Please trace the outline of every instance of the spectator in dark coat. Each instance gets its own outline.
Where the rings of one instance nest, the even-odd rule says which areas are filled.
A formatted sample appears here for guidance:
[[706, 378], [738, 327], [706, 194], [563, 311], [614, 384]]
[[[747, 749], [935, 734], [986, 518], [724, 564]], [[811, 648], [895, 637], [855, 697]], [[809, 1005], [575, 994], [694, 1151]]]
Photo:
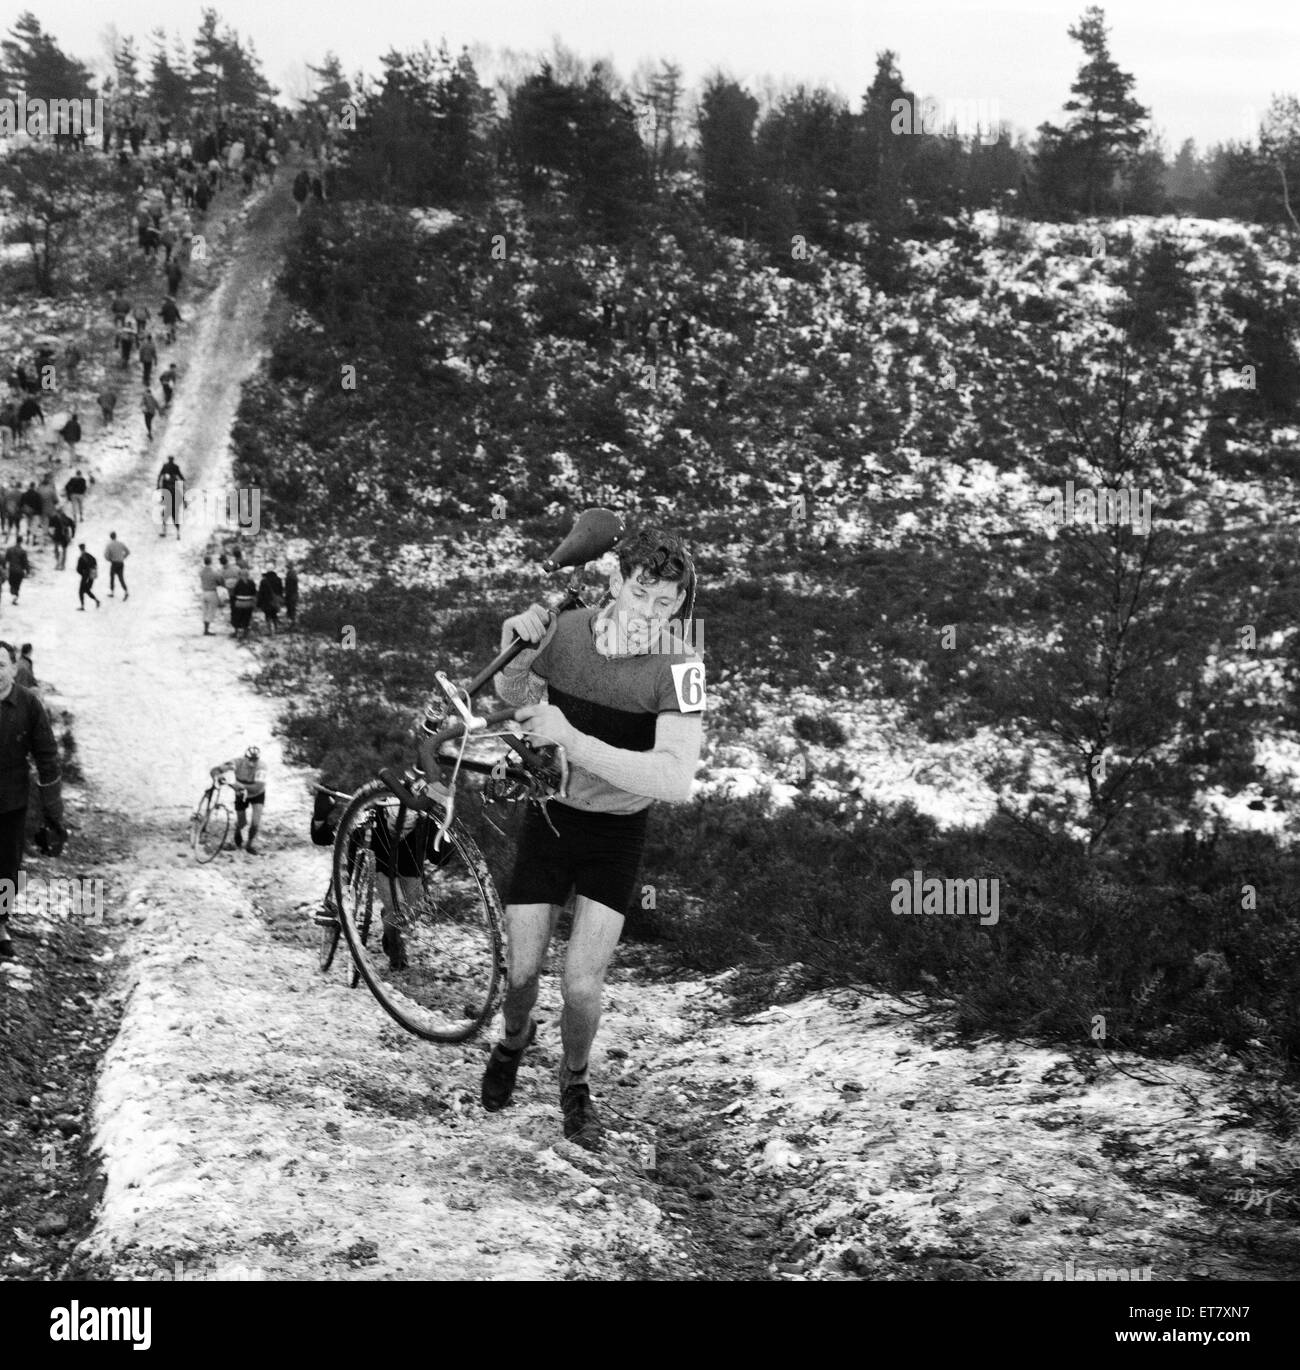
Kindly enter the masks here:
[[241, 566], [239, 575], [232, 588], [230, 598], [232, 627], [237, 638], [247, 638], [250, 628], [253, 611], [257, 604], [258, 588], [246, 567]]
[[16, 605], [19, 601], [19, 594], [22, 582], [30, 570], [30, 563], [26, 552], [21, 543], [21, 538], [5, 551], [4, 559], [12, 601]]
[[176, 338], [176, 330], [175, 325], [183, 320], [175, 300], [169, 295], [160, 306], [160, 317], [165, 326], [165, 340], [169, 343], [174, 343]]
[[64, 494], [71, 507], [74, 520], [78, 522], [82, 521], [84, 510], [84, 502], [87, 492], [87, 481], [79, 468], [72, 477], [65, 483]]
[[60, 430], [60, 435], [70, 448], [71, 459], [76, 460], [76, 446], [82, 436], [82, 430], [77, 412], [75, 410], [72, 415]]
[[157, 361], [157, 349], [151, 333], [146, 335], [139, 348], [139, 359], [142, 367], [143, 379], [143, 385], [148, 388], [151, 380], [153, 369]]
[[17, 682], [17, 656], [10, 643], [0, 641], [0, 892], [0, 958], [12, 958], [14, 951], [9, 929], [22, 862], [29, 793], [29, 756], [36, 763], [49, 855], [60, 855], [65, 838], [59, 752], [46, 709], [38, 696]]
[[279, 614], [284, 605], [284, 588], [279, 576], [273, 569], [269, 569], [263, 574], [258, 590], [258, 607], [263, 611], [268, 627], [273, 635], [277, 632]]
[[50, 529], [55, 548], [55, 569], [65, 569], [67, 550], [75, 533], [76, 525], [70, 517], [61, 510], [55, 510], [50, 519]]
[[96, 604], [96, 608], [100, 607], [100, 602], [93, 592], [93, 584], [97, 574], [97, 559], [88, 552], [84, 543], [79, 543], [80, 556], [75, 568], [80, 578], [79, 585], [79, 610], [84, 611], [84, 600], [88, 595]]
[[36, 487], [34, 482], [29, 482], [29, 486], [19, 497], [19, 511], [21, 516], [27, 520], [27, 540], [29, 544], [34, 541], [34, 529], [42, 518], [42, 498]]
[[156, 400], [149, 389], [144, 389], [141, 401], [141, 409], [145, 420], [148, 438], [152, 439], [152, 424], [159, 407]]
[[137, 340], [137, 332], [133, 318], [128, 317], [124, 320], [117, 333], [117, 340], [121, 356], [121, 364], [124, 368], [129, 364], [131, 353]]

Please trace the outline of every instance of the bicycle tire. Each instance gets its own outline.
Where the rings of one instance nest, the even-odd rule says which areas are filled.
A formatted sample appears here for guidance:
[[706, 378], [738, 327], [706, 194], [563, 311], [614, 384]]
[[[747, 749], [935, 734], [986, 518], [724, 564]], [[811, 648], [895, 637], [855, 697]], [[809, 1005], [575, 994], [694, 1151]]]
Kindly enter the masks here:
[[[438, 860], [421, 853], [418, 874], [395, 875], [390, 854], [405, 843], [414, 864], [414, 816], [376, 779], [357, 792], [342, 815], [336, 834], [334, 854], [335, 896], [340, 908], [343, 930], [363, 979], [388, 1014], [409, 1032], [425, 1040], [450, 1043], [467, 1040], [481, 1030], [493, 1014], [504, 973], [503, 915], [497, 890], [478, 846], [457, 820], [449, 830], [450, 845]], [[371, 939], [376, 912], [381, 923], [401, 931], [408, 965], [400, 971], [392, 966], [379, 938]]]
[[202, 864], [210, 863], [224, 847], [229, 828], [231, 816], [230, 810], [223, 803], [212, 803], [198, 826], [196, 837], [196, 854], [198, 861]]
[[331, 924], [320, 923], [317, 927], [317, 947], [319, 968], [324, 973], [328, 973], [333, 963], [342, 934], [341, 924], [336, 920]]
[[[341, 922], [336, 919], [332, 924], [320, 923], [317, 927], [317, 951], [319, 968], [323, 974], [327, 974], [333, 969], [338, 969], [350, 988], [355, 989], [360, 982], [361, 976], [344, 939]], [[340, 956], [340, 946], [344, 948]]]
[[202, 795], [189, 822], [188, 841], [195, 856], [199, 855], [200, 849], [199, 836], [210, 814], [213, 792], [209, 790]]

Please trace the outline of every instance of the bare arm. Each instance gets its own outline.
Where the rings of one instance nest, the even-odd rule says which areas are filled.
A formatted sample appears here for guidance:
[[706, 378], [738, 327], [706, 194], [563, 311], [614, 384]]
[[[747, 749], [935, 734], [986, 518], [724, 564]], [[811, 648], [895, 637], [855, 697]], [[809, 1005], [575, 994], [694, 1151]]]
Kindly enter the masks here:
[[543, 678], [531, 672], [530, 668], [540, 651], [550, 642], [558, 625], [558, 616], [552, 614], [549, 622], [544, 625], [545, 607], [534, 604], [528, 610], [507, 620], [503, 626], [501, 642], [502, 651], [518, 636], [535, 643], [533, 647], [527, 648], [494, 677], [494, 688], [504, 704], [519, 705], [542, 702], [545, 692], [545, 682]]
[[586, 734], [575, 731], [566, 752], [570, 763], [579, 765], [607, 782], [631, 793], [671, 803], [688, 801], [702, 746], [703, 729], [701, 715], [664, 712], [657, 717], [654, 749], [644, 752], [617, 748]]
[[536, 651], [525, 651], [505, 669], [497, 673], [493, 682], [497, 694], [504, 704], [519, 705], [541, 702], [545, 694], [545, 681], [530, 671], [529, 667]]

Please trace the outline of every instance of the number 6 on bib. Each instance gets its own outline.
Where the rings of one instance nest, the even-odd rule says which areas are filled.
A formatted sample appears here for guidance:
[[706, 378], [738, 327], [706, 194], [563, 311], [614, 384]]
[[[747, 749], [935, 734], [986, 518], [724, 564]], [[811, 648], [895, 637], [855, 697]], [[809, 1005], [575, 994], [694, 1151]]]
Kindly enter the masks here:
[[672, 663], [671, 669], [678, 706], [683, 713], [701, 712], [705, 709], [706, 696], [704, 670], [703, 662]]

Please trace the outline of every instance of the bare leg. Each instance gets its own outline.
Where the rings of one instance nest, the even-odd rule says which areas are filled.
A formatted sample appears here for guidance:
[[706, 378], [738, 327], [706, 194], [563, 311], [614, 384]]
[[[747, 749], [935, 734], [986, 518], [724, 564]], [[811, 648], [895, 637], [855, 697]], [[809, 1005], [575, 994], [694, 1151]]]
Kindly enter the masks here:
[[563, 1075], [566, 1080], [583, 1077], [599, 1023], [605, 977], [625, 921], [621, 913], [586, 897], [576, 899], [573, 927], [568, 946], [562, 985], [563, 1001], [561, 1032], [563, 1051]]
[[507, 939], [507, 985], [503, 1008], [504, 1028], [503, 1043], [511, 1051], [520, 1049], [526, 1044], [532, 1011], [537, 999], [539, 980], [546, 953], [562, 906], [541, 903], [526, 905], [507, 905], [505, 909], [505, 927]]

